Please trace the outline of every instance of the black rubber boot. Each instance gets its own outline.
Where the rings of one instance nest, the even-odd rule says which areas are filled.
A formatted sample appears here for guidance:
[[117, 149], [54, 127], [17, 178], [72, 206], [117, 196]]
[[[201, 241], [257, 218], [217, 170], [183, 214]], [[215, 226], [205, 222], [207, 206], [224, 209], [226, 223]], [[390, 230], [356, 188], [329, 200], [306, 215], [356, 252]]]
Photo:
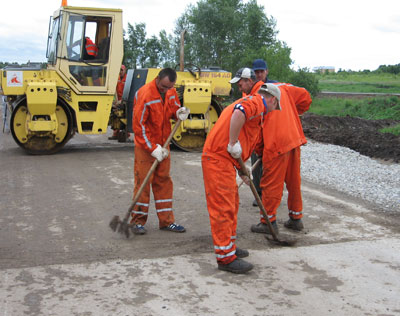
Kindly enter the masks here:
[[226, 271], [238, 274], [243, 274], [253, 269], [253, 265], [250, 263], [246, 261], [239, 258], [236, 258], [234, 261], [228, 264], [218, 264], [218, 269], [224, 271]]

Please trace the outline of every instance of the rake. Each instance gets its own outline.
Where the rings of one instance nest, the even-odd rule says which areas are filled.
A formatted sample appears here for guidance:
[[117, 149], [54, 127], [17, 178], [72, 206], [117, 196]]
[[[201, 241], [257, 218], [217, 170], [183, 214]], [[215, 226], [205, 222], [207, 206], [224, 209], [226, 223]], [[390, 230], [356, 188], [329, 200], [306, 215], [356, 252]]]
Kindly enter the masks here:
[[[115, 232], [118, 228], [118, 233], [125, 234], [126, 238], [129, 238], [131, 225], [128, 222], [131, 212], [136, 204], [140, 197], [152, 174], [153, 174], [159, 163], [158, 159], [155, 159], [145, 178], [135, 196], [128, 210], [125, 215], [122, 221], [118, 215], [113, 217], [108, 226]], [[163, 148], [167, 148], [173, 136], [177, 130], [180, 126], [181, 121], [182, 120], [178, 119], [175, 124], [171, 132], [163, 146]]]

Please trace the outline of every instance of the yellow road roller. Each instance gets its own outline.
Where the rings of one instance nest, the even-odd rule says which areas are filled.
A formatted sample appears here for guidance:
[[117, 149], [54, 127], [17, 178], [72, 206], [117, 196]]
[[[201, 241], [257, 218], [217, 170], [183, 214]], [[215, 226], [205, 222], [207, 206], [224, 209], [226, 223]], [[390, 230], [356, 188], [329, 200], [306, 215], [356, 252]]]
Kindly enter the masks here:
[[[131, 131], [132, 111], [134, 93], [144, 84], [154, 79], [160, 70], [155, 68], [129, 70], [125, 86], [123, 100], [124, 108], [117, 112], [111, 110], [114, 99], [119, 72], [123, 58], [123, 40], [122, 9], [76, 7], [65, 5], [55, 11], [50, 22], [47, 46], [47, 69], [33, 66], [21, 67], [6, 67], [0, 71], [0, 82], [2, 90], [12, 108], [10, 126], [13, 138], [20, 147], [32, 154], [53, 154], [60, 150], [75, 133], [84, 134], [106, 134], [108, 126]], [[190, 108], [190, 118], [182, 123], [172, 142], [180, 148], [188, 151], [201, 149], [207, 135], [213, 126], [222, 110], [221, 98], [229, 95], [232, 89], [229, 83], [231, 73], [215, 68], [202, 69], [187, 65], [182, 71], [177, 71], [178, 75], [176, 86], [183, 105]], [[95, 43], [96, 54], [91, 54], [88, 48]]]

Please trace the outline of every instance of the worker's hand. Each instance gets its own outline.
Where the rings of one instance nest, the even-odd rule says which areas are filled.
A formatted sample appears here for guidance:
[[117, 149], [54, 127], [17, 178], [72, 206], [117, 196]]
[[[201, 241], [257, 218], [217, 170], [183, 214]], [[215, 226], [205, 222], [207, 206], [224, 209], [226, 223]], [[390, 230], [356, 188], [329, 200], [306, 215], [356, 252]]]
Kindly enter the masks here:
[[162, 145], [157, 144], [156, 147], [151, 154], [151, 156], [158, 160], [160, 162], [167, 158], [169, 154], [168, 150], [162, 147], [160, 146]]
[[186, 120], [187, 119], [190, 112], [190, 109], [189, 109], [185, 107], [180, 107], [176, 112], [176, 116], [182, 121]]
[[233, 158], [237, 159], [241, 157], [242, 151], [242, 149], [239, 140], [234, 144], [232, 145], [228, 143], [227, 150]]
[[253, 179], [252, 174], [251, 168], [247, 166], [246, 165], [247, 175], [241, 170], [238, 170], [238, 173], [240, 177], [245, 184], [250, 185], [250, 180], [252, 180]]

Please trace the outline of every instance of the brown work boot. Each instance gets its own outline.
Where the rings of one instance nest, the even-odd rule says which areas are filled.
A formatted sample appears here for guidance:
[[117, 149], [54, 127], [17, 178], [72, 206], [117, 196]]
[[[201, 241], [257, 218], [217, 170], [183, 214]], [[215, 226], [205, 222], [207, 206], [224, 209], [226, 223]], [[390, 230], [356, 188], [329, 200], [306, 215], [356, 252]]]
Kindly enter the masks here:
[[240, 247], [236, 247], [236, 251], [235, 253], [238, 258], [244, 258], [249, 256], [249, 252], [247, 250], [239, 248]]
[[288, 218], [290, 219], [283, 223], [286, 228], [298, 231], [300, 231], [304, 229], [304, 225], [301, 219], [296, 219]]
[[224, 271], [226, 271], [238, 274], [243, 274], [253, 269], [253, 265], [250, 263], [246, 261], [239, 258], [236, 258], [235, 260], [228, 264], [218, 264], [218, 269]]
[[[257, 233], [271, 234], [269, 227], [267, 224], [260, 222], [260, 223], [252, 225], [251, 227], [251, 231]], [[271, 224], [273, 228], [275, 233], [278, 234], [279, 230], [276, 221], [272, 221]]]

